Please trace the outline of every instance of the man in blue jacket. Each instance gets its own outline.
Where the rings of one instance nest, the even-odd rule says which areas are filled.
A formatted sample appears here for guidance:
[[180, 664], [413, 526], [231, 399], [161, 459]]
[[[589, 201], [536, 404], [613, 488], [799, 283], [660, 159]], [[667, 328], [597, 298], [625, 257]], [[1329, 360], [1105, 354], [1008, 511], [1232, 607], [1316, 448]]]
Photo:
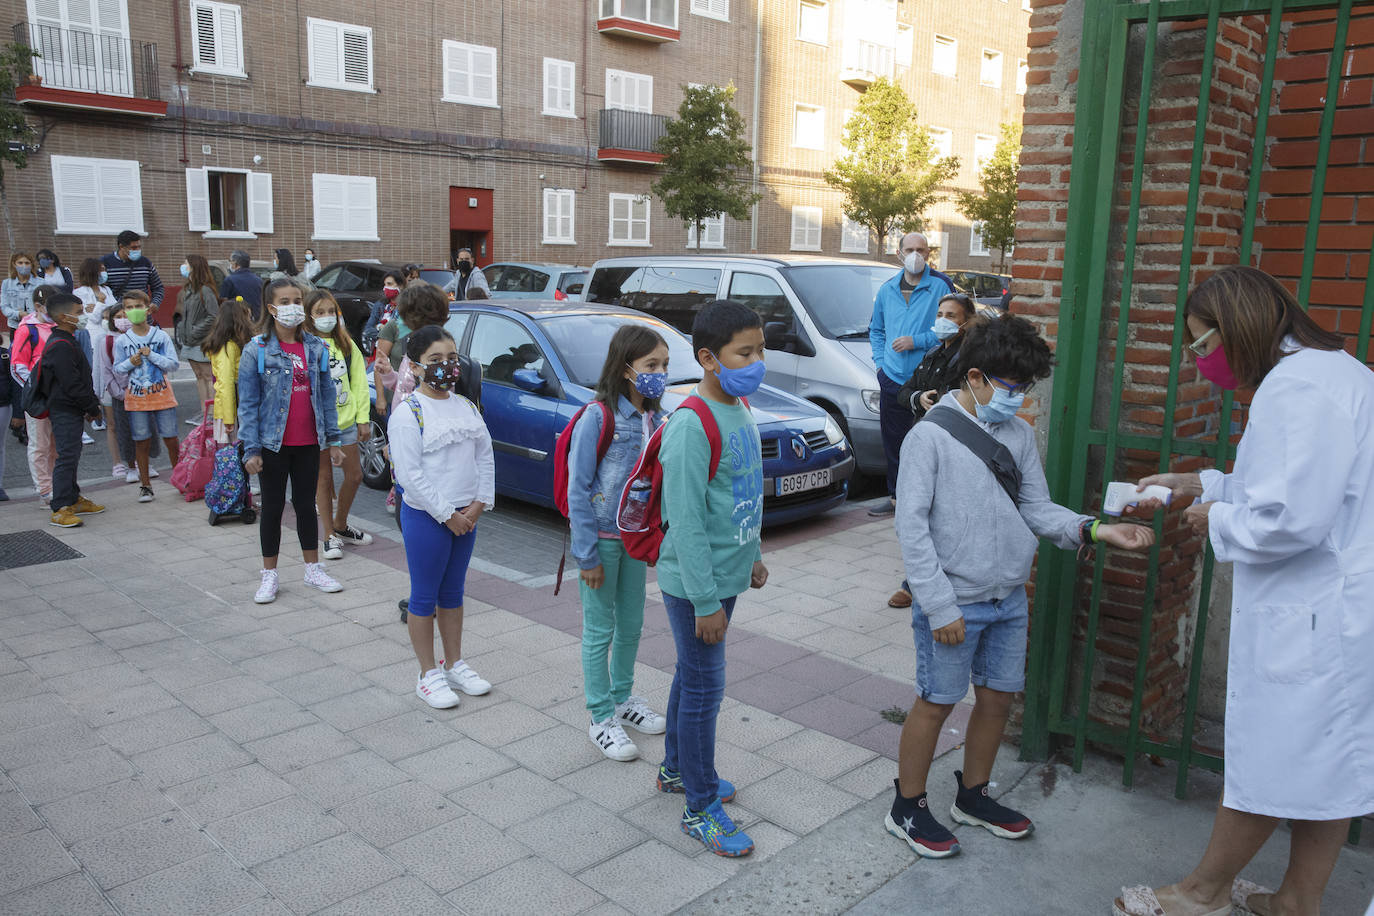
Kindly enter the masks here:
[[242, 250], [235, 250], [230, 257], [231, 272], [222, 281], [219, 292], [221, 299], [232, 299], [241, 297], [253, 316], [254, 322], [259, 318], [261, 311], [263, 280], [250, 269], [251, 260], [249, 254]]
[[930, 250], [928, 240], [919, 231], [904, 235], [898, 254], [904, 269], [881, 287], [876, 295], [869, 333], [880, 393], [880, 427], [887, 467], [886, 479], [889, 501], [868, 513], [874, 516], [893, 515], [901, 445], [914, 420], [910, 407], [899, 403], [897, 395], [928, 350], [939, 341], [931, 330], [940, 298], [954, 290], [948, 277], [928, 265]]

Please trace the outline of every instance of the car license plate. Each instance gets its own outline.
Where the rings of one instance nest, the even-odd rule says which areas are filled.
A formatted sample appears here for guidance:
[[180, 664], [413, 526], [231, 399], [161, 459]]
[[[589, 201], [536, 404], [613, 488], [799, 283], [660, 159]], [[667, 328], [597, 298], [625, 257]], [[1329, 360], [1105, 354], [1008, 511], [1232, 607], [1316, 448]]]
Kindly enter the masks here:
[[776, 495], [781, 496], [822, 488], [830, 485], [832, 478], [831, 468], [825, 468], [777, 478], [775, 490]]

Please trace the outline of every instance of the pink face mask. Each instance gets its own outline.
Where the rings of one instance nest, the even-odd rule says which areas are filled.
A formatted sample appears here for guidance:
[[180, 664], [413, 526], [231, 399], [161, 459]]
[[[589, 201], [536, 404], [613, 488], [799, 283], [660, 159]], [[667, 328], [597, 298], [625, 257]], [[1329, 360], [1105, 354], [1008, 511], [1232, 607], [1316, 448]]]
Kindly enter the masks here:
[[1238, 382], [1230, 366], [1222, 346], [1217, 346], [1213, 351], [1205, 356], [1197, 357], [1195, 361], [1199, 372], [1207, 379], [1225, 390], [1235, 390], [1238, 386]]

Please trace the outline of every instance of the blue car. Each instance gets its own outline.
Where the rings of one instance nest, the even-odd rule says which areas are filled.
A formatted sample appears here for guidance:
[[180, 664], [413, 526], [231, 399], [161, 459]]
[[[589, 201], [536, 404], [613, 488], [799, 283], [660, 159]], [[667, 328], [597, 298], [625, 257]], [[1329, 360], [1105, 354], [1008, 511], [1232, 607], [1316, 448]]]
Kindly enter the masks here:
[[[687, 338], [656, 318], [632, 310], [564, 301], [475, 301], [456, 304], [446, 325], [463, 352], [482, 365], [482, 410], [494, 443], [497, 491], [504, 495], [552, 507], [554, 441], [578, 409], [590, 401], [613, 333], [623, 324], [637, 321], [651, 326], [668, 342], [670, 386], [663, 402], [669, 410], [682, 402], [702, 373]], [[855, 463], [851, 449], [839, 428], [823, 409], [765, 384], [749, 401], [759, 426], [764, 462], [764, 524], [773, 525], [808, 517], [844, 503]]]

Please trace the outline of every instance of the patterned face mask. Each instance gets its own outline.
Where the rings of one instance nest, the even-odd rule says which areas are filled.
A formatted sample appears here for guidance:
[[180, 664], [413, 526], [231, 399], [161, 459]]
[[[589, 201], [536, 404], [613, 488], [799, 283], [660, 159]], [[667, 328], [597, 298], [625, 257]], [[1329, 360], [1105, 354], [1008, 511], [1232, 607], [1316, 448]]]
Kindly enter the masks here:
[[424, 367], [424, 382], [436, 390], [447, 391], [451, 390], [457, 385], [460, 375], [460, 361], [456, 358], [428, 364]]

